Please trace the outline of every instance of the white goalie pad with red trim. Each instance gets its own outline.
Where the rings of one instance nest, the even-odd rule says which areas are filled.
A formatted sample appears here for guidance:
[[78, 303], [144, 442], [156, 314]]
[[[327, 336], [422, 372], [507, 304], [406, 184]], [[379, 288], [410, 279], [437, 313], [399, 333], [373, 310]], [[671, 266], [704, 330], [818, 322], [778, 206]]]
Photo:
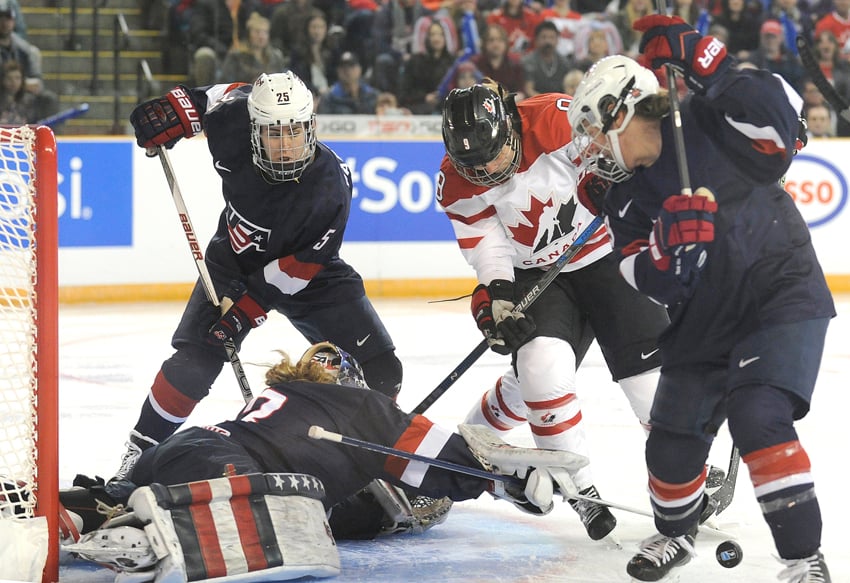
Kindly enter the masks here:
[[339, 554], [321, 501], [325, 494], [323, 484], [315, 477], [304, 474], [251, 474], [170, 486], [155, 484], [135, 490], [128, 501], [135, 519], [144, 526], [144, 537], [155, 555], [156, 564], [148, 570], [120, 573], [115, 582], [136, 583], [151, 581], [156, 583], [219, 582], [239, 582], [246, 583], [287, 580], [306, 576], [329, 577], [338, 575], [340, 570]]

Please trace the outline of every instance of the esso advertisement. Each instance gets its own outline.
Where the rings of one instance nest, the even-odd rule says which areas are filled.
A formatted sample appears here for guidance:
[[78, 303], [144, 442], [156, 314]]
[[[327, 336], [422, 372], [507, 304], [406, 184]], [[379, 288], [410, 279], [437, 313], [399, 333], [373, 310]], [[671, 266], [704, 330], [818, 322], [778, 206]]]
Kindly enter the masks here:
[[410, 141], [326, 142], [346, 164], [352, 173], [353, 197], [350, 217], [345, 236], [346, 241], [454, 241], [454, 234], [449, 221], [435, 200], [436, 178], [444, 151], [441, 141], [424, 141]]
[[110, 142], [70, 141], [62, 140], [57, 147], [58, 161], [58, 187], [59, 247], [131, 246], [133, 242], [132, 217], [133, 188], [132, 183], [132, 143]]
[[796, 156], [787, 173], [784, 188], [791, 195], [809, 227], [813, 230], [833, 222], [845, 208], [848, 202], [848, 183], [846, 175], [841, 168], [825, 157], [802, 152]]

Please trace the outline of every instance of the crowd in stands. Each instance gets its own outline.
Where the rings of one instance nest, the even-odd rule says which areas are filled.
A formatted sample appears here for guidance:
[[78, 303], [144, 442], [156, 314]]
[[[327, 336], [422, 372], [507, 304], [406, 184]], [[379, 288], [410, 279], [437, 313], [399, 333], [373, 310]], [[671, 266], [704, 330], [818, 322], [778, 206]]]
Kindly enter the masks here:
[[[302, 77], [315, 94], [318, 112], [339, 113], [438, 114], [444, 97], [452, 88], [465, 86], [490, 76], [521, 98], [545, 92], [571, 92], [583, 72], [604, 56], [620, 53], [638, 58], [639, 33], [632, 29], [632, 22], [656, 9], [652, 0], [168, 0], [169, 46], [183, 58], [168, 58], [176, 72], [186, 72], [189, 82], [198, 85], [221, 81], [251, 81], [261, 69], [268, 72], [290, 68]], [[778, 73], [805, 98], [806, 106], [820, 122], [826, 109], [829, 124], [817, 123], [809, 131], [818, 135], [850, 136], [850, 125], [838, 118], [812, 85], [801, 64], [794, 39], [801, 33], [810, 42], [827, 77], [843, 97], [850, 100], [850, 0], [671, 0], [671, 10], [701, 32], [719, 37], [739, 60]]]

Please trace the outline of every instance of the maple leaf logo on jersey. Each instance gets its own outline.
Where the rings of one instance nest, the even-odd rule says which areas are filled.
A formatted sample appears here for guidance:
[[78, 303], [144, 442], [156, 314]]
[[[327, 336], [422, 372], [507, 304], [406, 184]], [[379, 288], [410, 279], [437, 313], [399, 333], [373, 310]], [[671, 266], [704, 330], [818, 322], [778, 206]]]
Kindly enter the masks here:
[[235, 253], [239, 254], [253, 247], [259, 252], [265, 252], [268, 246], [271, 230], [253, 224], [245, 219], [228, 203], [227, 216], [227, 221], [229, 237], [231, 246]]
[[526, 220], [522, 223], [515, 226], [507, 226], [514, 240], [530, 248], [535, 252], [545, 248], [554, 241], [567, 235], [573, 231], [572, 221], [578, 204], [573, 199], [555, 208], [552, 198], [544, 202], [531, 195], [529, 210], [516, 209]]

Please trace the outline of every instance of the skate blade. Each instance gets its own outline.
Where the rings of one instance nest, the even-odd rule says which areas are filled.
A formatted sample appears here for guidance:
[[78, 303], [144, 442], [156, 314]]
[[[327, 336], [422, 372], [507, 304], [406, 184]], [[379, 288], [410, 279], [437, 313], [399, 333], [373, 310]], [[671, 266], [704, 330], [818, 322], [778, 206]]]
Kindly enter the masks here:
[[617, 550], [622, 550], [623, 546], [620, 540], [615, 531], [612, 531], [607, 535], [600, 540], [599, 542], [606, 544], [609, 548], [613, 548]]
[[[680, 583], [680, 574], [673, 572], [660, 579], [653, 583]], [[630, 583], [647, 583], [646, 581], [638, 580], [640, 579], [630, 578]]]

